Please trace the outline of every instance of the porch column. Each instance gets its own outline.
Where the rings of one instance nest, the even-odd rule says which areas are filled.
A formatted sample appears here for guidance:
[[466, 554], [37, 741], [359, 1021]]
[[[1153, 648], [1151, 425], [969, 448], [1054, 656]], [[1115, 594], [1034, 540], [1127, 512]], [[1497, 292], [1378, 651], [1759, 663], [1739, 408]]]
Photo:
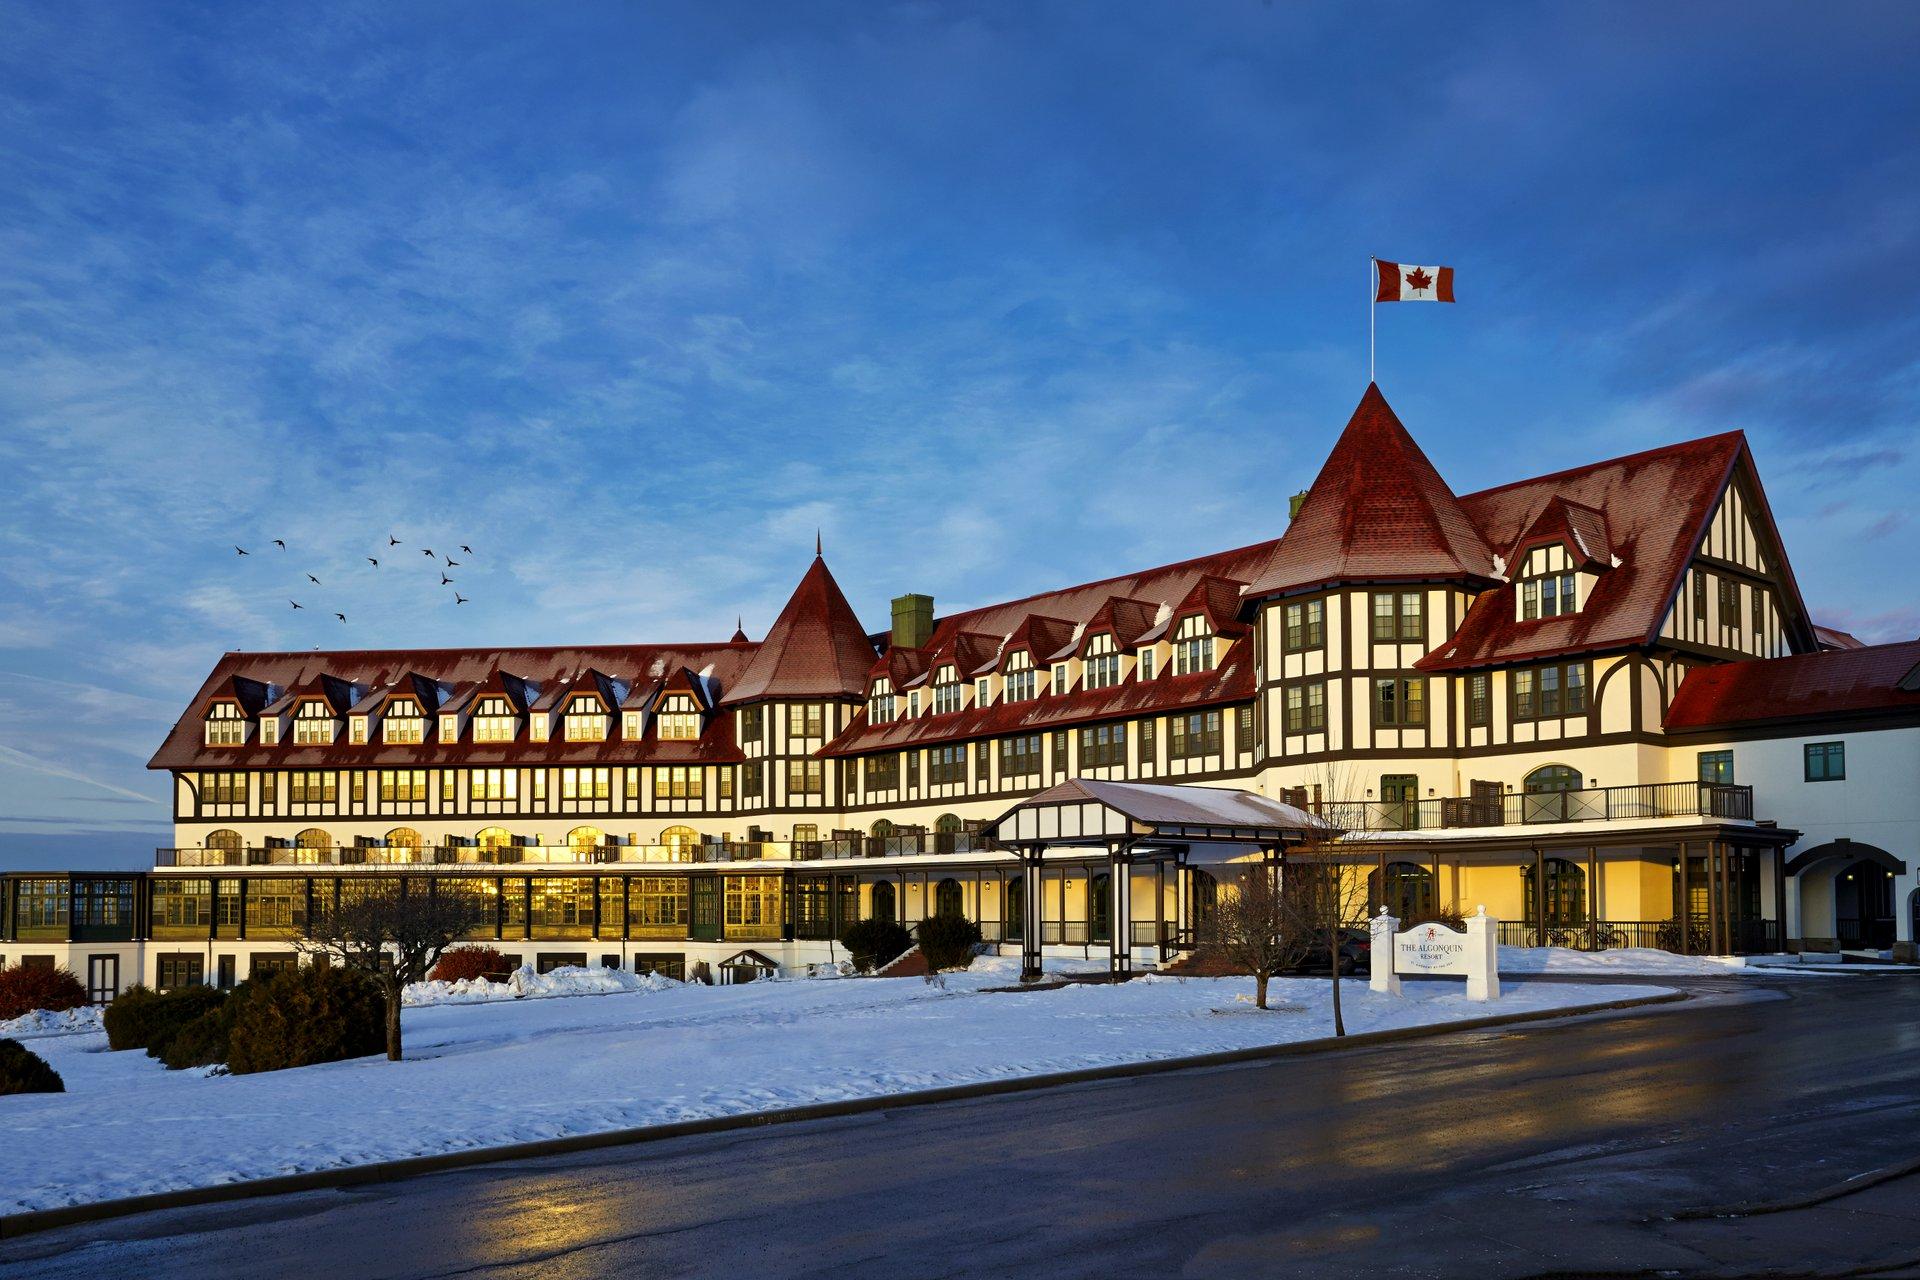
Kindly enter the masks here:
[[1708, 888], [1708, 908], [1710, 953], [1717, 955], [1726, 954], [1722, 931], [1722, 921], [1720, 845], [1718, 841], [1709, 841], [1706, 852]]
[[1547, 911], [1544, 874], [1544, 855], [1541, 848], [1535, 847], [1533, 851], [1535, 856], [1534, 874], [1536, 946], [1547, 946]]
[[1784, 868], [1786, 857], [1786, 848], [1776, 846], [1771, 852], [1773, 864], [1775, 891], [1775, 913], [1778, 924], [1778, 944], [1781, 951], [1788, 951], [1789, 921], [1787, 905], [1787, 883]]
[[1041, 868], [1045, 845], [1021, 845], [1019, 849], [1023, 882], [1023, 921], [1021, 982], [1036, 982], [1042, 977], [1041, 952], [1042, 888]]
[[1109, 959], [1110, 973], [1117, 976], [1126, 976], [1131, 974], [1131, 900], [1130, 883], [1132, 860], [1131, 853], [1123, 846], [1111, 845], [1108, 854], [1110, 937], [1109, 944]]
[[1678, 879], [1677, 900], [1674, 913], [1678, 926], [1680, 954], [1690, 956], [1690, 846], [1683, 841], [1678, 848], [1677, 869]]
[[1589, 944], [1589, 951], [1598, 951], [1598, 925], [1600, 921], [1600, 884], [1597, 872], [1597, 847], [1590, 845], [1588, 850], [1587, 867], [1587, 888]]

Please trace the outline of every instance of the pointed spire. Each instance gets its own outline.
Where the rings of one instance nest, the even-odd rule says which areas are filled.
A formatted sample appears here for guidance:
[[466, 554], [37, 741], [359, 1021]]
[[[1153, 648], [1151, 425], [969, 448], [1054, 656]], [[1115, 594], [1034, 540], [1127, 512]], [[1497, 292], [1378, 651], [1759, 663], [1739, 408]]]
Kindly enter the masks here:
[[744, 629], [743, 615], [737, 617], [736, 630], [730, 639], [730, 643], [744, 643], [749, 641]]
[[865, 631], [824, 562], [818, 554], [760, 644], [754, 656], [723, 699], [730, 704], [772, 699], [834, 699], [863, 697], [876, 653]]
[[823, 546], [822, 533], [821, 529], [817, 527], [816, 532], [816, 558], [823, 558]]
[[1452, 492], [1392, 410], [1376, 384], [1370, 384], [1264, 569], [1242, 595], [1257, 598], [1333, 584], [1440, 579], [1494, 580], [1493, 555]]

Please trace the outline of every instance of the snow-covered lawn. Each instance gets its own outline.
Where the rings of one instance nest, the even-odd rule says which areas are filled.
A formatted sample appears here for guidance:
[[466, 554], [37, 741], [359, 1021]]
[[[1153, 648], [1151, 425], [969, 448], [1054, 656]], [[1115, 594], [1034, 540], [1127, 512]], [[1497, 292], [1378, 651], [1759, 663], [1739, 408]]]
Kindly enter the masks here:
[[[1015, 961], [990, 959], [935, 986], [917, 978], [765, 982], [729, 987], [678, 986], [583, 998], [418, 1005], [404, 1011], [409, 1060], [395, 1065], [377, 1058], [241, 1077], [167, 1071], [140, 1051], [108, 1052], [99, 1033], [51, 1037], [33, 1045], [65, 1078], [67, 1094], [0, 1097], [0, 1147], [15, 1154], [0, 1166], [0, 1212], [37, 1208], [475, 1147], [1323, 1037], [1332, 1030], [1326, 979], [1277, 980], [1271, 998], [1296, 1012], [1253, 1011], [1250, 980], [1149, 977], [1124, 984], [1000, 995], [980, 989], [1012, 980]], [[1458, 981], [1409, 983], [1403, 999], [1373, 996], [1362, 979], [1342, 984], [1350, 1032], [1596, 1003], [1659, 993], [1653, 986], [1514, 983], [1496, 1004], [1468, 1002]]]

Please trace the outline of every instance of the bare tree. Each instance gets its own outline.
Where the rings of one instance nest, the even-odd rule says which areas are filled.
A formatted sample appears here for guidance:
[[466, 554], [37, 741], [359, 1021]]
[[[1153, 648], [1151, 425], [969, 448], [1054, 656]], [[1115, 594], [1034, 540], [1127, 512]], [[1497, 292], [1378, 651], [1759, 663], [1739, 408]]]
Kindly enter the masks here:
[[1289, 852], [1278, 899], [1285, 916], [1284, 931], [1303, 941], [1303, 956], [1316, 948], [1325, 950], [1332, 984], [1332, 1007], [1335, 1036], [1345, 1036], [1341, 980], [1341, 947], [1347, 926], [1366, 917], [1369, 896], [1366, 878], [1354, 868], [1331, 860], [1331, 839], [1318, 838]]
[[379, 983], [385, 1000], [387, 1055], [390, 1060], [402, 1059], [401, 1011], [405, 986], [423, 980], [445, 950], [483, 922], [488, 912], [478, 894], [426, 881], [342, 884], [339, 904], [316, 904], [309, 916], [307, 936], [296, 944], [303, 952], [365, 973]]
[[1254, 977], [1257, 1007], [1267, 1009], [1269, 979], [1301, 964], [1311, 945], [1311, 934], [1300, 926], [1298, 914], [1285, 900], [1284, 881], [1278, 868], [1264, 864], [1246, 866], [1238, 876], [1223, 886], [1210, 917], [1202, 931], [1200, 941], [1236, 971]]

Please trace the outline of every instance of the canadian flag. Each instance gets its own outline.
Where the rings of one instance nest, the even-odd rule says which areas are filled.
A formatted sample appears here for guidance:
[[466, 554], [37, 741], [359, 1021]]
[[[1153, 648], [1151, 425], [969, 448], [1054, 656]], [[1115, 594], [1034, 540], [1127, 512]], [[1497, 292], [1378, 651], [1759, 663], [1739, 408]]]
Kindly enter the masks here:
[[1375, 302], [1423, 301], [1451, 303], [1455, 301], [1453, 288], [1454, 270], [1447, 266], [1422, 266], [1402, 264], [1375, 259], [1378, 281]]

